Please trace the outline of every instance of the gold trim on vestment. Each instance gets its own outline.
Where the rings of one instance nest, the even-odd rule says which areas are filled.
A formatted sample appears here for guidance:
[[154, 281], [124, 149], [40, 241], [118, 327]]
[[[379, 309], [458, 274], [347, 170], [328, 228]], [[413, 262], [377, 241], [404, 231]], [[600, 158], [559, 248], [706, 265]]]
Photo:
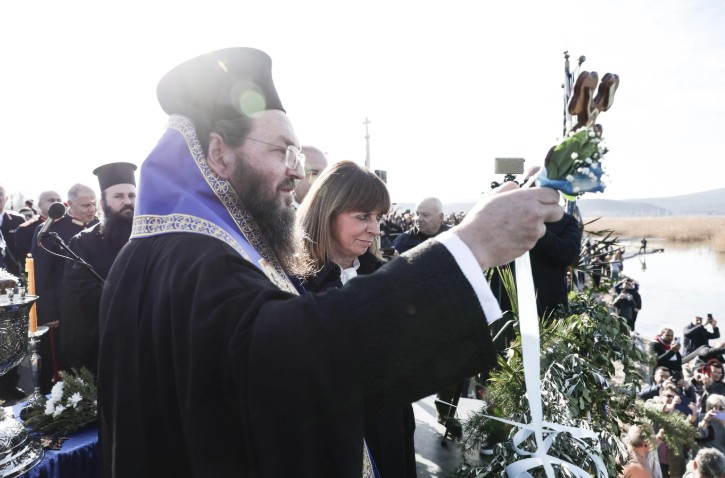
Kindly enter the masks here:
[[238, 196], [228, 181], [221, 179], [208, 165], [201, 144], [198, 140], [193, 124], [188, 118], [178, 115], [170, 115], [168, 127], [177, 130], [184, 136], [192, 156], [202, 175], [211, 189], [225, 208], [247, 241], [260, 255], [265, 260], [260, 262], [260, 267], [270, 279], [281, 289], [293, 293], [298, 293], [274, 254], [265, 242], [262, 235], [252, 217], [239, 200]]
[[190, 215], [180, 214], [161, 215], [145, 215], [135, 216], [133, 222], [132, 237], [143, 237], [150, 236], [162, 233], [179, 232], [193, 232], [209, 236], [220, 239], [230, 246], [244, 258], [251, 262], [250, 258], [239, 242], [230, 234], [220, 227], [213, 223], [204, 219]]

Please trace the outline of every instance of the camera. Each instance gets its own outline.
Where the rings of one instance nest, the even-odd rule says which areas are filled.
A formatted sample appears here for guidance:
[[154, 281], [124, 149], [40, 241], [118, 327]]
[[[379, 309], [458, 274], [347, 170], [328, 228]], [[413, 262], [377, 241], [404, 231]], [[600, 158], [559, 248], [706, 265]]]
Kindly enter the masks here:
[[[525, 158], [502, 158], [495, 158], [494, 169], [494, 174], [504, 174], [504, 182], [513, 181], [517, 183], [515, 174], [524, 174], [524, 166]], [[496, 181], [492, 181], [491, 186], [492, 189], [498, 187], [502, 184]]]

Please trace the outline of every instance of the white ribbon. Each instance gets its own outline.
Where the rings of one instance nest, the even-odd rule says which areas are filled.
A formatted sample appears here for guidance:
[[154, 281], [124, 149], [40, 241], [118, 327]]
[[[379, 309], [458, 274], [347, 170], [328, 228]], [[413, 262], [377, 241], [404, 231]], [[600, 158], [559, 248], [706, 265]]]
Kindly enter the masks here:
[[[565, 467], [576, 476], [581, 478], [592, 477], [589, 473], [575, 465], [547, 454], [557, 434], [561, 432], [569, 433], [573, 439], [583, 443], [582, 439], [586, 438], [595, 440], [597, 450], [599, 449], [598, 436], [592, 431], [574, 427], [565, 426], [543, 421], [543, 413], [540, 386], [540, 345], [539, 326], [535, 292], [529, 254], [527, 253], [516, 259], [515, 267], [522, 348], [525, 381], [531, 417], [531, 424], [524, 424], [491, 416], [487, 417], [521, 428], [513, 437], [513, 448], [520, 456], [529, 456], [506, 466], [506, 472], [509, 477], [532, 477], [528, 470], [543, 466], [549, 478], [554, 478], [553, 464]], [[595, 454], [589, 453], [590, 458], [596, 464], [598, 476], [607, 478], [607, 469], [602, 459]], [[532, 433], [535, 437], [536, 449], [533, 453], [519, 447]]]

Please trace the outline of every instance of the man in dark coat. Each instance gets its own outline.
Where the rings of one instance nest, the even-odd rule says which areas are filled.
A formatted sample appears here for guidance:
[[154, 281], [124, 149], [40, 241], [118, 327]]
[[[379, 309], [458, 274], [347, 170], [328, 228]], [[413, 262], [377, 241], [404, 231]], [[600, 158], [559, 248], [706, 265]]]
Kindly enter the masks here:
[[4, 268], [11, 274], [19, 278], [21, 274], [18, 261], [15, 255], [15, 233], [17, 228], [26, 220], [24, 216], [14, 211], [4, 209], [9, 198], [4, 187], [0, 184], [0, 265]]
[[531, 265], [536, 292], [538, 315], [543, 317], [561, 305], [568, 304], [567, 270], [576, 260], [579, 256], [581, 248], [582, 231], [576, 219], [569, 214], [565, 214], [560, 221], [546, 224], [546, 233], [530, 252]]
[[31, 250], [34, 261], [36, 284], [36, 293], [39, 297], [37, 304], [38, 324], [50, 327], [49, 333], [44, 335], [39, 346], [42, 363], [40, 375], [41, 393], [49, 393], [53, 381], [60, 366], [57, 357], [62, 311], [61, 307], [63, 274], [66, 260], [51, 253], [66, 255], [62, 248], [49, 233], [55, 233], [67, 245], [71, 238], [84, 229], [95, 225], [98, 221], [96, 217], [96, 196], [92, 188], [76, 183], [68, 192], [68, 210], [65, 215], [51, 224], [47, 234], [42, 239], [37, 237], [43, 225], [37, 226]]
[[105, 164], [93, 171], [98, 177], [101, 190], [101, 204], [104, 215], [103, 222], [82, 231], [70, 240], [69, 247], [72, 251], [93, 268], [94, 273], [85, 266], [73, 261], [66, 261], [63, 284], [64, 288], [63, 301], [63, 332], [60, 336], [59, 358], [62, 368], [67, 369], [85, 367], [95, 375], [97, 369], [98, 353], [98, 316], [103, 283], [117, 255], [130, 237], [136, 197], [136, 188], [134, 174], [136, 166], [125, 162]]
[[415, 225], [409, 230], [398, 235], [393, 242], [393, 247], [400, 253], [405, 252], [424, 242], [426, 240], [450, 229], [450, 227], [443, 222], [444, 217], [442, 203], [438, 198], [430, 197], [424, 199], [416, 205], [415, 218]]
[[667, 367], [673, 377], [677, 380], [682, 379], [682, 356], [680, 352], [681, 343], [674, 341], [674, 334], [671, 328], [663, 328], [660, 333], [649, 345], [649, 350], [656, 360], [656, 366], [662, 366]]
[[62, 201], [60, 194], [54, 191], [45, 191], [40, 194], [38, 204], [39, 214], [20, 225], [16, 231], [15, 236], [15, 255], [20, 265], [21, 271], [25, 272], [25, 261], [28, 253], [31, 253], [34, 234], [38, 225], [42, 225], [46, 220], [48, 216], [48, 210], [53, 203]]
[[[720, 336], [719, 329], [717, 326], [717, 321], [711, 317], [708, 318], [705, 324], [703, 324], [703, 320], [701, 316], [697, 316], [692, 319], [691, 323], [685, 326], [683, 330], [684, 344], [684, 355], [687, 355], [692, 352], [703, 346], [709, 346], [709, 340], [719, 338]], [[713, 331], [711, 332], [704, 326], [708, 324], [712, 326]]]
[[[169, 128], [141, 167], [138, 198], [132, 237], [111, 268], [101, 299], [98, 389], [100, 455], [102, 476], [154, 476], [343, 477], [374, 476], [363, 448], [364, 419], [428, 395], [441, 387], [494, 365], [488, 322], [500, 314], [480, 269], [507, 262], [532, 246], [544, 232], [543, 221], [557, 221], [562, 215], [556, 191], [507, 186], [484, 199], [456, 229], [401, 256], [371, 275], [354, 278], [342, 288], [301, 297], [283, 269], [294, 257], [292, 191], [304, 172], [298, 142], [271, 81], [271, 59], [257, 49], [233, 48], [202, 55], [175, 68], [162, 79], [156, 93], [169, 118]], [[527, 211], [519, 220], [509, 217], [521, 210]], [[513, 221], [515, 234], [502, 226]]]

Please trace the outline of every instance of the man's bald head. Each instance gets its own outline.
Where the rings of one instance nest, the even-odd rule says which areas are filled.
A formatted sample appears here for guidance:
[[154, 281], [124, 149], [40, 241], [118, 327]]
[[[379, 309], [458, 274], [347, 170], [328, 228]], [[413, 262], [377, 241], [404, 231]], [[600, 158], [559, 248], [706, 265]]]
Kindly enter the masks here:
[[310, 146], [303, 146], [302, 150], [305, 155], [305, 177], [297, 183], [294, 194], [295, 200], [299, 203], [301, 203], [309, 190], [312, 184], [323, 170], [328, 166], [328, 161], [324, 153], [317, 148]]
[[60, 194], [55, 191], [50, 190], [48, 191], [44, 191], [39, 195], [38, 206], [40, 214], [44, 217], [48, 217], [48, 211], [51, 205], [56, 202], [62, 202]]
[[444, 218], [442, 204], [438, 198], [433, 197], [429, 197], [420, 201], [416, 207], [416, 225], [422, 234], [433, 236], [438, 233]]

